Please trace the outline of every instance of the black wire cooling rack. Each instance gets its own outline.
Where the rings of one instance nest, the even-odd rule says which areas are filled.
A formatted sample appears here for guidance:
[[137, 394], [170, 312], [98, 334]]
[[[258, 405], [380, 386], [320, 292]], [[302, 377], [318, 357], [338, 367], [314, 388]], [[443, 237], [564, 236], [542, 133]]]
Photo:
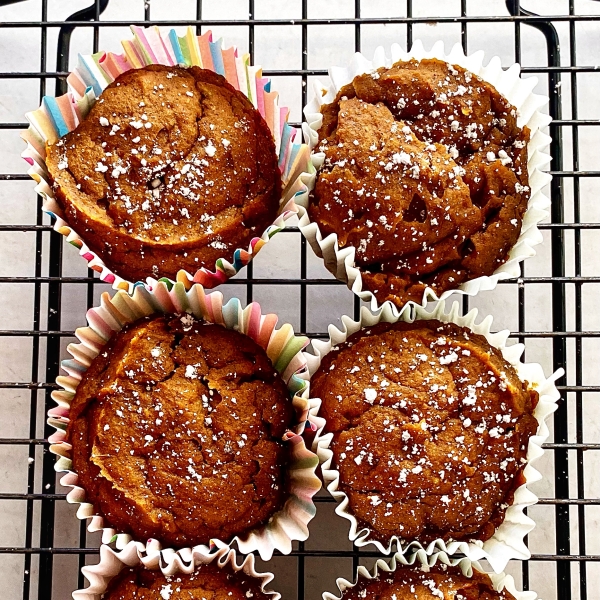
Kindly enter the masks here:
[[[488, 17], [470, 13], [474, 2], [455, 0], [456, 13], [444, 17], [420, 16], [416, 1], [376, 2], [349, 0], [351, 17], [319, 18], [321, 8], [305, 0], [294, 1], [295, 18], [274, 18], [256, 13], [255, 0], [249, 0], [245, 17], [234, 20], [209, 20], [201, 0], [196, 1], [195, 17], [188, 21], [152, 21], [150, 0], [138, 25], [195, 26], [198, 31], [242, 28], [248, 32], [247, 48], [254, 59], [257, 28], [293, 27], [300, 42], [296, 69], [266, 70], [264, 74], [297, 82], [296, 92], [304, 106], [311, 77], [327, 75], [325, 69], [309, 69], [310, 33], [316, 27], [351, 29], [355, 49], [360, 51], [364, 28], [380, 25], [403, 28], [400, 43], [411, 46], [415, 29], [424, 25], [455, 25], [457, 42], [468, 52], [471, 27], [512, 27], [514, 61], [521, 62], [523, 40], [539, 32], [535, 40], [544, 62], [522, 68], [525, 74], [535, 73], [546, 86], [550, 97], [552, 174], [550, 222], [542, 225], [548, 257], [540, 275], [527, 275], [527, 267], [516, 281], [502, 283], [515, 291], [511, 306], [495, 305], [498, 312], [515, 311], [512, 337], [527, 345], [542, 341], [549, 345], [550, 366], [568, 370], [559, 387], [563, 398], [554, 418], [552, 442], [544, 445], [551, 458], [544, 474], [553, 480], [539, 506], [552, 513], [547, 553], [534, 552], [531, 561], [510, 565], [523, 589], [535, 588], [544, 578], [545, 600], [599, 598], [600, 556], [594, 533], [600, 502], [592, 480], [596, 469], [590, 455], [600, 450], [600, 438], [586, 438], [587, 408], [593, 404], [600, 421], [598, 369], [584, 373], [586, 345], [600, 337], [600, 331], [590, 331], [589, 318], [600, 306], [584, 299], [600, 280], [598, 257], [591, 257], [584, 242], [600, 228], [599, 218], [589, 219], [590, 189], [586, 182], [600, 175], [600, 170], [581, 170], [580, 129], [600, 125], [598, 118], [578, 118], [578, 91], [591, 80], [578, 81], [597, 71], [598, 66], [576, 64], [579, 29], [600, 19], [590, 14], [577, 14], [575, 0], [564, 0], [563, 13], [544, 17], [530, 12], [517, 1], [485, 2], [500, 10]], [[84, 288], [87, 307], [94, 305], [99, 291], [110, 289], [89, 271], [85, 276], [62, 275], [67, 253], [73, 252], [42, 216], [40, 200], [23, 186], [19, 188], [22, 202], [38, 206], [29, 223], [0, 222], [0, 236], [23, 235], [36, 246], [28, 276], [0, 276], [0, 292], [14, 294], [25, 288], [31, 292], [32, 304], [24, 303], [21, 322], [31, 325], [17, 330], [11, 322], [0, 331], [3, 362], [22, 360], [23, 339], [27, 341], [29, 375], [17, 381], [0, 381], [3, 419], [9, 412], [15, 393], [25, 398], [23, 418], [28, 411], [28, 434], [0, 438], [4, 476], [13, 468], [24, 471], [21, 486], [0, 492], [0, 530], [12, 513], [8, 508], [17, 506], [20, 543], [0, 544], [0, 571], [4, 582], [18, 580], [18, 587], [5, 590], [7, 597], [47, 600], [69, 596], [60, 582], [68, 578], [68, 591], [84, 585], [79, 567], [97, 561], [97, 538], [88, 535], [82, 523], [75, 537], [63, 536], [57, 511], [66, 503], [54, 471], [55, 457], [48, 452], [46, 438], [52, 432], [45, 424], [44, 414], [53, 403], [50, 397], [65, 345], [74, 334], [63, 326], [68, 315], [62, 310], [65, 289]], [[93, 38], [89, 48], [98, 51], [100, 29], [125, 27], [132, 22], [102, 18], [110, 0], [99, 0], [62, 21], [47, 20], [53, 0], [23, 1], [19, 20], [0, 22], [0, 39], [19, 30], [39, 37], [39, 69], [21, 73], [12, 68], [0, 73], [0, 85], [9, 90], [12, 82], [31, 80], [37, 83], [39, 96], [65, 93], [72, 33]], [[350, 576], [358, 564], [378, 556], [372, 552], [358, 552], [348, 543], [332, 549], [308, 542], [296, 545], [290, 557], [277, 557], [264, 567], [276, 571], [275, 588], [283, 592], [285, 600], [316, 598], [315, 575], [327, 574], [329, 591], [336, 576]], [[325, 337], [325, 327], [310, 332], [311, 288], [343, 285], [324, 275], [310, 278], [312, 254], [296, 227], [287, 227], [282, 235], [299, 253], [297, 277], [258, 277], [252, 264], [224, 287], [250, 303], [260, 290], [297, 290], [299, 330], [313, 337]], [[542, 285], [549, 309], [546, 331], [528, 328], [528, 311], [534, 310], [527, 292]], [[11, 182], [29, 179], [25, 172], [13, 173], [0, 166], [0, 191]], [[317, 499], [318, 513], [334, 520], [331, 497], [322, 493]], [[24, 122], [0, 122], [0, 136], [27, 127]], [[17, 155], [22, 149], [15, 135], [9, 139]], [[559, 43], [558, 27], [569, 39], [567, 46]], [[382, 17], [375, 16], [372, 3], [382, 7]], [[356, 317], [361, 303], [350, 299]], [[335, 571], [341, 560], [346, 561], [343, 572]], [[56, 67], [50, 63], [56, 42]], [[16, 0], [0, 0], [0, 9]], [[548, 11], [561, 1], [548, 2]], [[84, 324], [83, 308], [77, 324]], [[469, 301], [463, 300], [463, 310], [469, 309]], [[594, 4], [585, 4], [592, 13]]]

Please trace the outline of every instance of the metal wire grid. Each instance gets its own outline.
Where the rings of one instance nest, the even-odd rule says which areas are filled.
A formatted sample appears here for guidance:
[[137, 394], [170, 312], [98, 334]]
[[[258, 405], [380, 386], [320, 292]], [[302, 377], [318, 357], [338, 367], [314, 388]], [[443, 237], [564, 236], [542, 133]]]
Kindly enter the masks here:
[[[438, 23], [460, 22], [462, 45], [467, 52], [469, 23], [514, 23], [515, 61], [521, 61], [521, 37], [527, 28], [538, 28], [546, 40], [547, 65], [522, 69], [547, 76], [550, 93], [552, 175], [551, 193], [552, 203], [551, 223], [541, 226], [550, 232], [551, 252], [551, 276], [526, 277], [523, 272], [518, 280], [518, 330], [510, 334], [521, 342], [533, 338], [551, 338], [554, 367], [567, 366], [567, 337], [575, 342], [575, 384], [558, 386], [566, 400], [561, 403], [554, 419], [554, 441], [544, 447], [554, 455], [555, 498], [542, 498], [539, 503], [554, 506], [556, 527], [556, 554], [534, 554], [531, 561], [552, 561], [555, 565], [557, 599], [595, 598], [594, 590], [588, 590], [587, 567], [589, 562], [600, 562], [600, 556], [586, 554], [586, 506], [600, 505], [600, 500], [585, 497], [584, 451], [600, 451], [600, 443], [586, 443], [583, 437], [583, 393], [600, 393], [600, 385], [583, 385], [582, 342], [587, 337], [600, 337], [600, 332], [582, 330], [582, 286], [600, 282], [600, 276], [582, 276], [581, 231], [600, 229], [600, 223], [581, 222], [580, 179], [600, 176], [600, 171], [579, 171], [579, 126], [599, 125], [599, 121], [577, 118], [577, 74], [596, 71], [597, 67], [576, 65], [576, 23], [598, 18], [575, 14], [575, 0], [569, 0], [569, 15], [537, 16], [521, 8], [518, 0], [506, 0], [506, 16], [468, 17], [467, 0], [461, 0], [461, 16], [437, 18]], [[17, 500], [27, 503], [24, 547], [0, 547], [0, 555], [23, 555], [23, 599], [51, 600], [52, 578], [57, 576], [52, 564], [56, 555], [78, 554], [80, 568], [89, 556], [97, 554], [97, 546], [87, 547], [85, 524], [81, 522], [79, 547], [55, 547], [55, 501], [64, 502], [64, 493], [57, 493], [53, 454], [48, 453], [46, 439], [52, 432], [46, 425], [40, 439], [40, 403], [46, 411], [53, 404], [50, 396], [59, 367], [61, 342], [73, 336], [73, 331], [61, 329], [61, 288], [67, 283], [87, 286], [87, 307], [93, 306], [95, 287], [104, 285], [89, 270], [87, 277], [62, 277], [64, 240], [43, 220], [39, 196], [36, 223], [14, 225], [0, 224], [0, 232], [29, 232], [35, 235], [35, 275], [24, 277], [0, 277], [0, 284], [32, 284], [34, 291], [31, 330], [0, 330], [3, 345], [18, 337], [31, 337], [31, 381], [0, 381], [0, 389], [30, 390], [29, 438], [0, 438], [0, 446], [27, 446], [30, 458], [26, 494], [0, 493], [0, 502]], [[95, 0], [93, 5], [72, 15], [64, 22], [48, 21], [48, 0], [42, 0], [41, 20], [0, 23], [0, 34], [8, 28], [37, 28], [41, 33], [40, 72], [0, 72], [0, 79], [39, 79], [39, 98], [48, 93], [63, 94], [66, 90], [70, 36], [76, 27], [92, 29], [94, 51], [98, 50], [99, 28], [128, 25], [120, 21], [99, 21], [110, 0]], [[299, 76], [302, 81], [302, 105], [306, 104], [307, 77], [327, 72], [308, 68], [308, 28], [312, 25], [353, 25], [355, 50], [361, 50], [361, 26], [367, 24], [406, 23], [407, 46], [412, 45], [413, 25], [432, 21], [432, 17], [413, 17], [413, 1], [406, 0], [406, 18], [361, 19], [361, 0], [354, 0], [354, 19], [308, 19], [307, 0], [302, 0], [302, 17], [291, 23], [301, 29], [302, 54], [301, 69], [264, 71], [269, 76]], [[300, 279], [272, 279], [255, 277], [252, 262], [243, 277], [229, 282], [250, 303], [256, 286], [271, 285], [297, 286], [299, 291], [301, 331], [312, 337], [326, 337], [324, 332], [307, 331], [307, 286], [342, 285], [330, 278], [308, 279], [308, 245], [300, 238]], [[197, 0], [196, 20], [185, 22], [151, 21], [151, 6], [146, 3], [143, 25], [194, 25], [198, 28], [213, 26], [248, 26], [248, 49], [254, 59], [256, 25], [290, 25], [290, 21], [271, 19], [255, 20], [255, 0], [248, 0], [248, 20], [203, 21], [202, 0]], [[552, 296], [552, 331], [527, 331], [525, 320], [525, 291], [528, 284], [549, 283]], [[300, 542], [288, 560], [297, 561], [297, 600], [305, 599], [305, 558], [310, 557], [351, 557], [354, 571], [362, 558], [378, 556], [374, 552], [309, 550]], [[561, 66], [558, 36], [553, 23], [561, 21], [568, 22], [571, 65]], [[56, 71], [49, 70], [46, 51], [49, 28], [59, 28]], [[564, 223], [565, 207], [563, 185], [564, 178], [572, 178], [574, 222]], [[572, 170], [563, 170], [562, 128], [572, 129]], [[576, 309], [574, 330], [567, 331], [566, 306], [566, 285], [574, 286]], [[562, 76], [570, 78], [571, 119], [563, 119], [560, 84]], [[566, 276], [565, 232], [573, 232], [575, 276]], [[569, 498], [569, 452], [575, 455], [577, 498]], [[575, 403], [576, 441], [569, 441], [567, 403]], [[571, 507], [577, 507], [578, 540], [571, 540]], [[29, 179], [25, 174], [0, 173], [0, 182]], [[529, 588], [529, 563], [522, 562], [522, 588]], [[43, 447], [43, 467], [38, 474], [32, 461]], [[26, 123], [0, 123], [0, 130], [25, 128]], [[297, 227], [286, 227], [284, 234], [299, 236]], [[34, 535], [34, 515], [39, 517], [39, 535]], [[578, 563], [579, 582], [573, 575], [572, 563]], [[317, 499], [320, 504], [333, 501], [325, 494]], [[361, 304], [354, 298], [355, 317]], [[79, 588], [84, 585], [83, 577], [79, 574]], [[464, 310], [468, 309], [468, 299], [463, 300]]]

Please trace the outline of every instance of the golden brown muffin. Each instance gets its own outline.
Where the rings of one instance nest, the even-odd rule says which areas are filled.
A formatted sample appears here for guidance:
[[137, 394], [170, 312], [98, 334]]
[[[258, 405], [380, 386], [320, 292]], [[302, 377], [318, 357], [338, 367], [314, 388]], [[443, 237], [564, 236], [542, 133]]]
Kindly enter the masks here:
[[356, 247], [356, 263], [361, 271], [364, 289], [372, 291], [380, 303], [388, 299], [401, 306], [409, 300], [421, 301], [426, 285], [439, 294], [468, 280], [493, 273], [505, 260], [518, 238], [529, 195], [526, 147], [530, 130], [516, 126], [516, 109], [491, 85], [462, 68], [434, 59], [396, 63], [393, 67], [361, 75], [342, 88], [333, 102], [322, 107], [323, 123], [319, 130], [320, 150], [325, 153], [325, 162], [318, 175], [309, 213], [325, 235], [336, 233], [341, 247], [349, 245]]
[[246, 575], [243, 571], [236, 572], [228, 565], [222, 568], [212, 563], [201, 566], [192, 574], [181, 574], [166, 576], [159, 571], [152, 571], [142, 568], [126, 568], [110, 581], [107, 591], [102, 596], [103, 600], [265, 600], [270, 597], [261, 590], [259, 580]]
[[311, 395], [322, 399], [321, 414], [326, 420], [325, 432], [332, 432], [333, 467], [340, 472], [340, 488], [349, 498], [349, 510], [358, 519], [360, 527], [368, 527], [375, 539], [385, 542], [395, 535], [406, 541], [489, 539], [503, 520], [506, 509], [512, 502], [515, 489], [522, 484], [529, 438], [538, 428], [533, 413], [538, 394], [520, 381], [514, 368], [483, 337], [456, 325], [432, 320], [397, 324], [382, 323], [354, 334], [324, 357], [320, 367], [311, 380]]
[[505, 589], [501, 592], [495, 591], [492, 583], [488, 575], [474, 570], [472, 577], [465, 576], [459, 567], [450, 567], [437, 563], [434, 567], [424, 570], [417, 567], [399, 567], [394, 573], [381, 573], [377, 579], [371, 580], [361, 579], [355, 587], [350, 589], [342, 595], [343, 600], [362, 600], [366, 599], [391, 600], [515, 600], [514, 596]]
[[85, 372], [71, 405], [67, 438], [72, 447], [73, 466], [87, 499], [109, 525], [138, 539], [154, 538], [166, 545], [179, 547], [207, 544], [212, 537], [227, 540], [266, 522], [282, 505], [286, 497], [285, 470], [288, 452], [281, 439], [293, 419], [292, 406], [284, 383], [271, 364], [264, 350], [248, 337], [218, 325], [199, 322], [189, 315], [147, 318], [130, 325], [112, 339]]
[[233, 258], [234, 249], [247, 247], [253, 237], [260, 236], [276, 217], [281, 194], [281, 179], [273, 138], [265, 121], [244, 94], [236, 90], [221, 76], [209, 70], [153, 65], [125, 72], [106, 88], [83, 122], [73, 131], [48, 148], [46, 161], [57, 199], [64, 211], [66, 220], [79, 234], [87, 245], [118, 275], [131, 281], [160, 276], [174, 278], [181, 268], [193, 274], [202, 267], [213, 269], [217, 258]]

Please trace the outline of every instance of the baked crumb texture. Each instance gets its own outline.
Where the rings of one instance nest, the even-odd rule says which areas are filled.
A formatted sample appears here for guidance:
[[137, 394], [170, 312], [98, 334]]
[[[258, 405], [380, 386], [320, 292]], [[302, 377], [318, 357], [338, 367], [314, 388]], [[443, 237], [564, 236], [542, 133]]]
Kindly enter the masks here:
[[343, 600], [445, 600], [515, 600], [514, 596], [506, 591], [499, 592], [495, 591], [489, 576], [474, 569], [472, 577], [465, 576], [459, 567], [449, 567], [438, 563], [433, 567], [423, 570], [417, 566], [409, 567], [400, 567], [392, 573], [381, 573], [379, 577], [373, 580], [361, 579], [357, 585], [346, 592], [342, 595]]
[[218, 325], [199, 322], [189, 315], [146, 318], [120, 331], [94, 360], [84, 375], [71, 404], [67, 440], [72, 446], [73, 470], [78, 474], [78, 483], [85, 491], [86, 499], [110, 526], [139, 540], [153, 538], [168, 546], [178, 547], [208, 544], [213, 537], [226, 541], [266, 522], [282, 506], [286, 498], [285, 471], [288, 453], [281, 438], [294, 419], [292, 405], [285, 385], [261, 347], [248, 337]]
[[108, 588], [102, 600], [265, 600], [271, 596], [261, 591], [259, 580], [248, 576], [242, 571], [235, 572], [228, 564], [221, 569], [213, 563], [199, 566], [193, 574], [181, 574], [166, 576], [159, 571], [152, 571], [142, 568], [126, 568], [110, 581]]
[[516, 109], [491, 85], [461, 67], [435, 59], [400, 61], [389, 69], [381, 68], [373, 73], [360, 75], [340, 90], [334, 102], [323, 106], [318, 150], [326, 155], [317, 179], [310, 208], [311, 219], [317, 222], [324, 236], [335, 232], [340, 247], [351, 245], [356, 249], [355, 262], [361, 271], [363, 288], [372, 292], [380, 303], [390, 299], [400, 307], [408, 300], [421, 301], [427, 285], [439, 294], [477, 276], [490, 275], [504, 262], [518, 238], [530, 193], [527, 166], [528, 127], [518, 128]]
[[349, 497], [349, 510], [358, 520], [359, 528], [367, 527], [374, 539], [387, 543], [393, 535], [404, 541], [427, 543], [434, 540], [488, 540], [501, 523], [515, 491], [524, 481], [523, 475], [529, 438], [537, 431], [537, 421], [532, 414], [539, 395], [519, 379], [513, 367], [483, 337], [457, 325], [431, 320], [412, 323], [382, 323], [354, 334], [324, 357], [320, 367], [311, 380], [311, 396], [323, 399], [320, 414], [326, 421], [325, 432], [332, 432], [333, 467], [340, 473], [339, 489]]
[[174, 279], [181, 268], [193, 274], [202, 267], [213, 269], [218, 258], [232, 259], [235, 249], [246, 247], [276, 219], [281, 195], [281, 178], [273, 139], [267, 124], [245, 95], [231, 86], [222, 76], [206, 69], [151, 65], [124, 73], [106, 88], [81, 125], [47, 148], [46, 162], [57, 199], [69, 224], [77, 230], [86, 244], [118, 275], [130, 281], [162, 276]]

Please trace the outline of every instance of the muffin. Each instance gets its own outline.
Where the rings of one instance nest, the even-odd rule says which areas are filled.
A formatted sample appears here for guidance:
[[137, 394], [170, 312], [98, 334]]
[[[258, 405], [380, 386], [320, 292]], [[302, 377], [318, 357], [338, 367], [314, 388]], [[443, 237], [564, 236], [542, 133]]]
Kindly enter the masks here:
[[202, 267], [213, 268], [220, 257], [232, 258], [236, 248], [247, 248], [252, 238], [259, 236], [276, 219], [281, 195], [281, 177], [273, 139], [266, 122], [244, 94], [236, 90], [221, 76], [207, 69], [151, 65], [124, 73], [109, 85], [78, 127], [47, 148], [46, 162], [56, 197], [70, 226], [76, 229], [83, 240], [118, 276], [131, 281], [144, 280], [147, 276], [175, 278], [181, 268], [193, 274]]
[[152, 571], [141, 568], [126, 568], [110, 581], [107, 591], [103, 594], [103, 600], [204, 600], [208, 599], [215, 600], [264, 600], [270, 597], [261, 590], [259, 580], [248, 576], [242, 571], [234, 572], [230, 565], [220, 568], [213, 563], [202, 565], [193, 573], [166, 576], [159, 571]]
[[399, 61], [391, 67], [358, 76], [341, 89], [332, 103], [321, 106], [323, 121], [319, 131], [319, 150], [326, 155], [312, 195], [309, 214], [324, 236], [335, 233], [340, 247], [354, 246], [356, 264], [361, 272], [363, 288], [372, 292], [380, 303], [389, 300], [402, 307], [408, 300], [421, 301], [426, 287], [432, 288], [438, 295], [469, 280], [492, 273], [506, 261], [519, 236], [530, 193], [527, 166], [528, 127], [518, 127], [516, 110], [493, 86], [459, 66], [435, 59]]
[[471, 600], [515, 600], [514, 596], [506, 590], [496, 591], [488, 575], [473, 569], [472, 577], [465, 576], [459, 567], [451, 567], [438, 563], [434, 566], [428, 568], [408, 567], [400, 567], [392, 573], [381, 573], [379, 577], [373, 580], [361, 579], [357, 585], [342, 594], [343, 600], [362, 600], [366, 598], [373, 598], [403, 600]]
[[393, 535], [406, 542], [415, 541], [425, 544], [435, 540], [488, 540], [502, 522], [516, 490], [522, 483], [529, 439], [536, 432], [538, 424], [533, 412], [539, 396], [520, 380], [515, 370], [484, 337], [457, 325], [431, 319], [411, 323], [381, 323], [355, 333], [325, 356], [311, 380], [311, 394], [322, 399], [320, 414], [326, 421], [324, 433], [332, 433], [333, 468], [339, 472], [339, 490], [348, 496], [348, 511], [357, 519], [359, 528], [368, 528], [373, 539], [386, 544]]
[[288, 453], [281, 438], [293, 421], [293, 411], [286, 387], [261, 347], [241, 333], [185, 316], [156, 316], [139, 320], [115, 335], [84, 373], [71, 404], [67, 440], [71, 447], [72, 467], [85, 496], [108, 526], [139, 539], [154, 538], [168, 546], [179, 547], [206, 544], [213, 538], [225, 540], [263, 524], [284, 504], [287, 494], [285, 475]]

